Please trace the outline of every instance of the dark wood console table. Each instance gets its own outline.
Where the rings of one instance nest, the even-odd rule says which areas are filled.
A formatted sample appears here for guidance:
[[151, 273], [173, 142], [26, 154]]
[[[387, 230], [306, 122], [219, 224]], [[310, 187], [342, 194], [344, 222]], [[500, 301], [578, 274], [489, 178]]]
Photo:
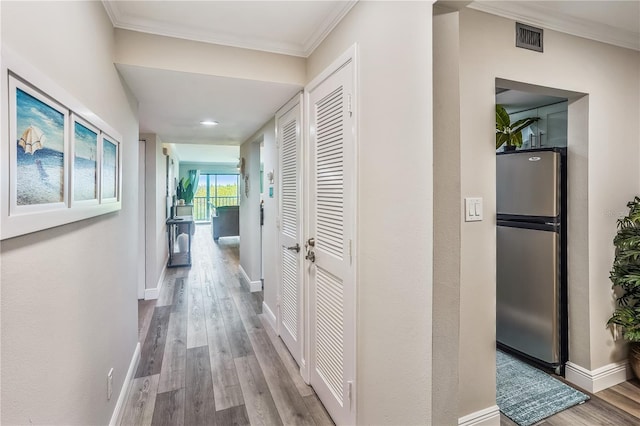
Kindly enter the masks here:
[[[194, 225], [194, 221], [192, 216], [176, 216], [166, 220], [169, 249], [169, 258], [167, 266], [169, 268], [185, 266], [191, 266], [191, 248], [192, 228]], [[180, 234], [180, 232], [186, 230], [186, 234], [188, 237], [188, 244], [186, 252], [176, 251], [176, 242]]]

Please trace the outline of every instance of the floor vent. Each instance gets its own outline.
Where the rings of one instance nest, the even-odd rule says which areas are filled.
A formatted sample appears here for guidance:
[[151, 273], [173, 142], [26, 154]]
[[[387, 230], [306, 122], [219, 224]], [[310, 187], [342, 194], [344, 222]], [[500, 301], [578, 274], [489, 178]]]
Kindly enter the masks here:
[[543, 29], [539, 28], [532, 27], [521, 23], [516, 22], [516, 47], [523, 48], [540, 52], [543, 52]]

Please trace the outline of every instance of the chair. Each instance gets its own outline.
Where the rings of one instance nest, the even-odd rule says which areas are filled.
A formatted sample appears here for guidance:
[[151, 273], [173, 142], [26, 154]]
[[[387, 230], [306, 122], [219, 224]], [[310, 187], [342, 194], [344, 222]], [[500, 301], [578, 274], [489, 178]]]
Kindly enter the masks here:
[[213, 238], [216, 242], [220, 237], [235, 236], [239, 236], [239, 206], [222, 206], [215, 209], [216, 210], [215, 215], [212, 215], [212, 230]]

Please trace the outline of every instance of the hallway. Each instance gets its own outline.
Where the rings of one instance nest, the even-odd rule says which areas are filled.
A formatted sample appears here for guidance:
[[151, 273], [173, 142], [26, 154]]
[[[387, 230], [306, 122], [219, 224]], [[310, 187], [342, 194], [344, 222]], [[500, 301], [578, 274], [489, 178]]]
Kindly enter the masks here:
[[139, 338], [142, 346], [140, 361], [123, 410], [120, 425], [203, 425], [260, 424], [333, 425], [331, 420], [311, 387], [303, 382], [297, 365], [280, 339], [275, 335], [262, 314], [262, 292], [250, 293], [241, 286], [238, 273], [239, 255], [239, 239], [222, 237], [217, 244], [213, 242], [210, 225], [197, 225], [193, 244], [193, 267], [168, 269], [158, 301], [139, 301]]

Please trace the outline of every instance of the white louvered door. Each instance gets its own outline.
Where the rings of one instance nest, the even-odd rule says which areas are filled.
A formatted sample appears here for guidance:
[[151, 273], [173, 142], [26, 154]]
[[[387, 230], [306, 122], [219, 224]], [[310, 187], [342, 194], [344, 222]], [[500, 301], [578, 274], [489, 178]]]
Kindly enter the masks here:
[[302, 365], [302, 337], [303, 333], [302, 308], [302, 265], [301, 204], [301, 108], [300, 95], [295, 100], [287, 104], [277, 115], [277, 141], [279, 148], [280, 174], [280, 274], [278, 327], [280, 336], [299, 365]]
[[315, 239], [314, 253], [315, 261], [308, 260], [309, 281], [310, 345], [309, 368], [310, 382], [336, 424], [355, 424], [354, 378], [355, 379], [355, 272], [353, 257], [355, 224], [355, 120], [353, 115], [354, 67], [352, 57], [348, 57], [347, 62], [316, 85], [308, 87], [307, 107], [309, 112], [309, 236]]

